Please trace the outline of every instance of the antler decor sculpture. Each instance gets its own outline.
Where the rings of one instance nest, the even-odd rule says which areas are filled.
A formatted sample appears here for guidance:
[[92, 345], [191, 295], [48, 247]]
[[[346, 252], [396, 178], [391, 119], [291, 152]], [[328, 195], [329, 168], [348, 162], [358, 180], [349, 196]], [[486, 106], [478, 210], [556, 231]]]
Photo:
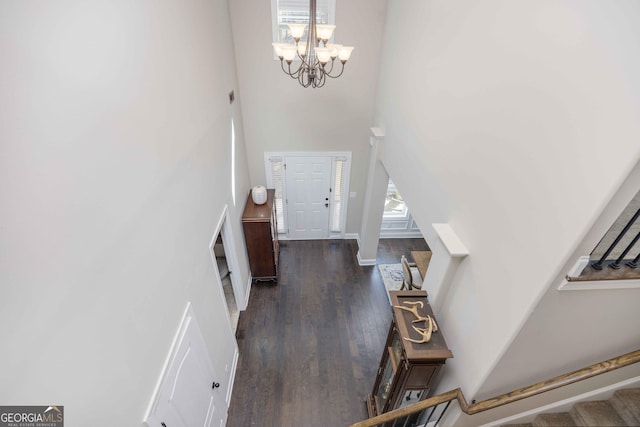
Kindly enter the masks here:
[[[418, 312], [418, 307], [423, 308], [424, 306], [423, 301], [404, 301], [405, 305], [393, 306], [396, 308], [407, 311], [413, 314], [417, 318], [411, 322], [414, 323], [424, 321], [426, 322], [425, 328], [419, 328], [414, 325], [411, 327], [422, 336], [422, 340], [417, 340], [407, 337], [403, 337], [405, 340], [416, 343], [428, 343], [431, 339], [432, 332], [438, 332], [438, 327], [434, 319], [429, 314], [425, 317], [420, 315]], [[407, 307], [406, 305], [410, 305], [412, 307]]]
[[404, 310], [412, 313], [417, 318], [411, 323], [414, 323], [422, 321], [426, 321], [429, 316], [425, 317], [420, 316], [418, 312], [418, 306], [423, 309], [424, 305], [422, 301], [405, 301], [404, 304], [407, 305], [411, 305], [412, 307], [411, 308], [404, 306], [394, 306], [394, 308], [396, 308]]

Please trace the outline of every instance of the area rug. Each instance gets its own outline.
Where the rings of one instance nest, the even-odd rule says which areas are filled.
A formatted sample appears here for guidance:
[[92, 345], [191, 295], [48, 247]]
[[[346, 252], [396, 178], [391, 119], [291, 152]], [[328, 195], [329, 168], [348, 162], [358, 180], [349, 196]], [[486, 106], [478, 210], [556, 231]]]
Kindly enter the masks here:
[[378, 264], [379, 269], [386, 289], [388, 298], [391, 305], [391, 300], [389, 294], [389, 290], [400, 290], [404, 279], [403, 274], [402, 265], [398, 263], [399, 264]]

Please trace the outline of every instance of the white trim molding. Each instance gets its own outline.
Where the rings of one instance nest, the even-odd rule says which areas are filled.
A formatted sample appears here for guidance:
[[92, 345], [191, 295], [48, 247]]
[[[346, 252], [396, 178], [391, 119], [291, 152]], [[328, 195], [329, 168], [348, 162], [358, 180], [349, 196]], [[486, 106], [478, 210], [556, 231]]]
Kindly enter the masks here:
[[572, 281], [567, 279], [567, 277], [578, 277], [590, 261], [590, 256], [581, 256], [579, 258], [558, 287], [557, 291], [573, 291], [596, 290], [632, 289], [640, 288], [640, 279], [610, 280], [576, 280]]
[[371, 135], [369, 139], [369, 143], [372, 148], [376, 143], [383, 141], [385, 137], [385, 133], [384, 129], [373, 127], [370, 128], [371, 132]]
[[448, 223], [434, 223], [432, 225], [451, 257], [456, 258], [462, 258], [470, 255], [468, 250]]
[[[225, 256], [229, 270], [232, 274], [230, 278], [236, 304], [240, 311], [246, 310], [248, 297], [245, 293], [245, 289], [242, 289], [240, 282], [239, 284], [240, 276], [236, 273], [239, 271], [237, 255], [234, 240], [234, 234], [229, 219], [229, 208], [226, 203], [219, 218], [209, 245], [209, 249], [212, 262], [218, 278], [220, 279], [219, 286], [220, 294], [226, 305], [226, 299], [222, 285], [220, 273], [218, 269], [214, 247], [218, 236], [220, 235], [223, 241], [223, 245], [225, 249]], [[229, 324], [231, 327], [231, 320]]]
[[244, 304], [245, 308], [248, 307], [249, 300], [250, 294], [252, 288], [253, 280], [251, 273], [249, 271], [248, 281], [246, 289], [247, 289], [245, 295], [245, 300]]
[[[348, 151], [305, 151], [277, 152], [264, 152], [265, 177], [267, 188], [277, 188], [274, 182], [271, 162], [280, 162], [283, 167], [280, 178], [282, 195], [282, 208], [275, 207], [280, 214], [280, 208], [282, 212], [278, 222], [278, 235], [280, 240], [299, 240], [299, 238], [289, 238], [289, 221], [287, 213], [286, 160], [295, 157], [331, 157], [330, 186], [333, 190], [329, 203], [330, 210], [327, 227], [327, 235], [312, 239], [338, 239], [343, 238], [346, 228], [349, 201], [352, 152]], [[335, 187], [338, 173], [336, 166], [337, 162], [344, 162], [340, 174], [342, 181], [342, 197], [339, 201], [339, 218], [336, 219], [335, 205], [338, 201], [334, 199], [336, 192]], [[337, 227], [333, 226], [337, 221]], [[307, 236], [301, 239], [309, 239]]]
[[560, 291], [596, 290], [609, 290], [632, 289], [640, 288], [640, 280], [636, 279], [624, 280], [609, 280], [587, 281], [568, 281], [564, 279], [558, 289]]
[[[225, 400], [228, 408], [230, 406], [232, 394], [236, 376], [239, 357], [239, 350], [236, 345], [231, 369], [230, 382], [227, 392]], [[227, 374], [229, 371], [229, 367], [227, 364]]]
[[359, 251], [358, 249], [357, 256], [358, 264], [361, 266], [369, 266], [376, 265], [378, 261], [374, 258], [375, 259], [365, 259], [361, 258], [360, 247], [361, 249], [361, 243], [359, 234], [356, 235], [356, 240], [358, 245]]
[[374, 257], [374, 259], [362, 259], [360, 255], [360, 251], [358, 251], [357, 256], [358, 264], [361, 266], [371, 266], [376, 265], [377, 261]]

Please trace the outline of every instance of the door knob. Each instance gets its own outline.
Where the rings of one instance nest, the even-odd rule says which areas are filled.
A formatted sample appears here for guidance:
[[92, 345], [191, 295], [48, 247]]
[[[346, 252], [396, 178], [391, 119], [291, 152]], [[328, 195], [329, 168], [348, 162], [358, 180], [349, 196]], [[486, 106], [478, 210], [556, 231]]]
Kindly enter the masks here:
[[328, 209], [329, 204], [327, 203], [325, 203], [325, 207], [327, 207]]

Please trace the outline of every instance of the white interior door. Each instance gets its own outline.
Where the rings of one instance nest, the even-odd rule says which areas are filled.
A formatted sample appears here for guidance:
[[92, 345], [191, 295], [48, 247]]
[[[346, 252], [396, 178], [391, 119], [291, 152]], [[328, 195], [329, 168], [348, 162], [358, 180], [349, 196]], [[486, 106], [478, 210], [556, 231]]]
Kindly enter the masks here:
[[320, 239], [329, 237], [329, 207], [331, 172], [331, 156], [311, 156], [309, 157], [289, 157], [285, 158], [286, 170], [286, 193], [288, 216], [288, 237], [292, 239]]
[[155, 408], [146, 424], [155, 427], [217, 427], [225, 425], [227, 415], [225, 399], [225, 393], [220, 386], [205, 343], [194, 317], [187, 317], [185, 329], [178, 344], [177, 349], [163, 381]]

